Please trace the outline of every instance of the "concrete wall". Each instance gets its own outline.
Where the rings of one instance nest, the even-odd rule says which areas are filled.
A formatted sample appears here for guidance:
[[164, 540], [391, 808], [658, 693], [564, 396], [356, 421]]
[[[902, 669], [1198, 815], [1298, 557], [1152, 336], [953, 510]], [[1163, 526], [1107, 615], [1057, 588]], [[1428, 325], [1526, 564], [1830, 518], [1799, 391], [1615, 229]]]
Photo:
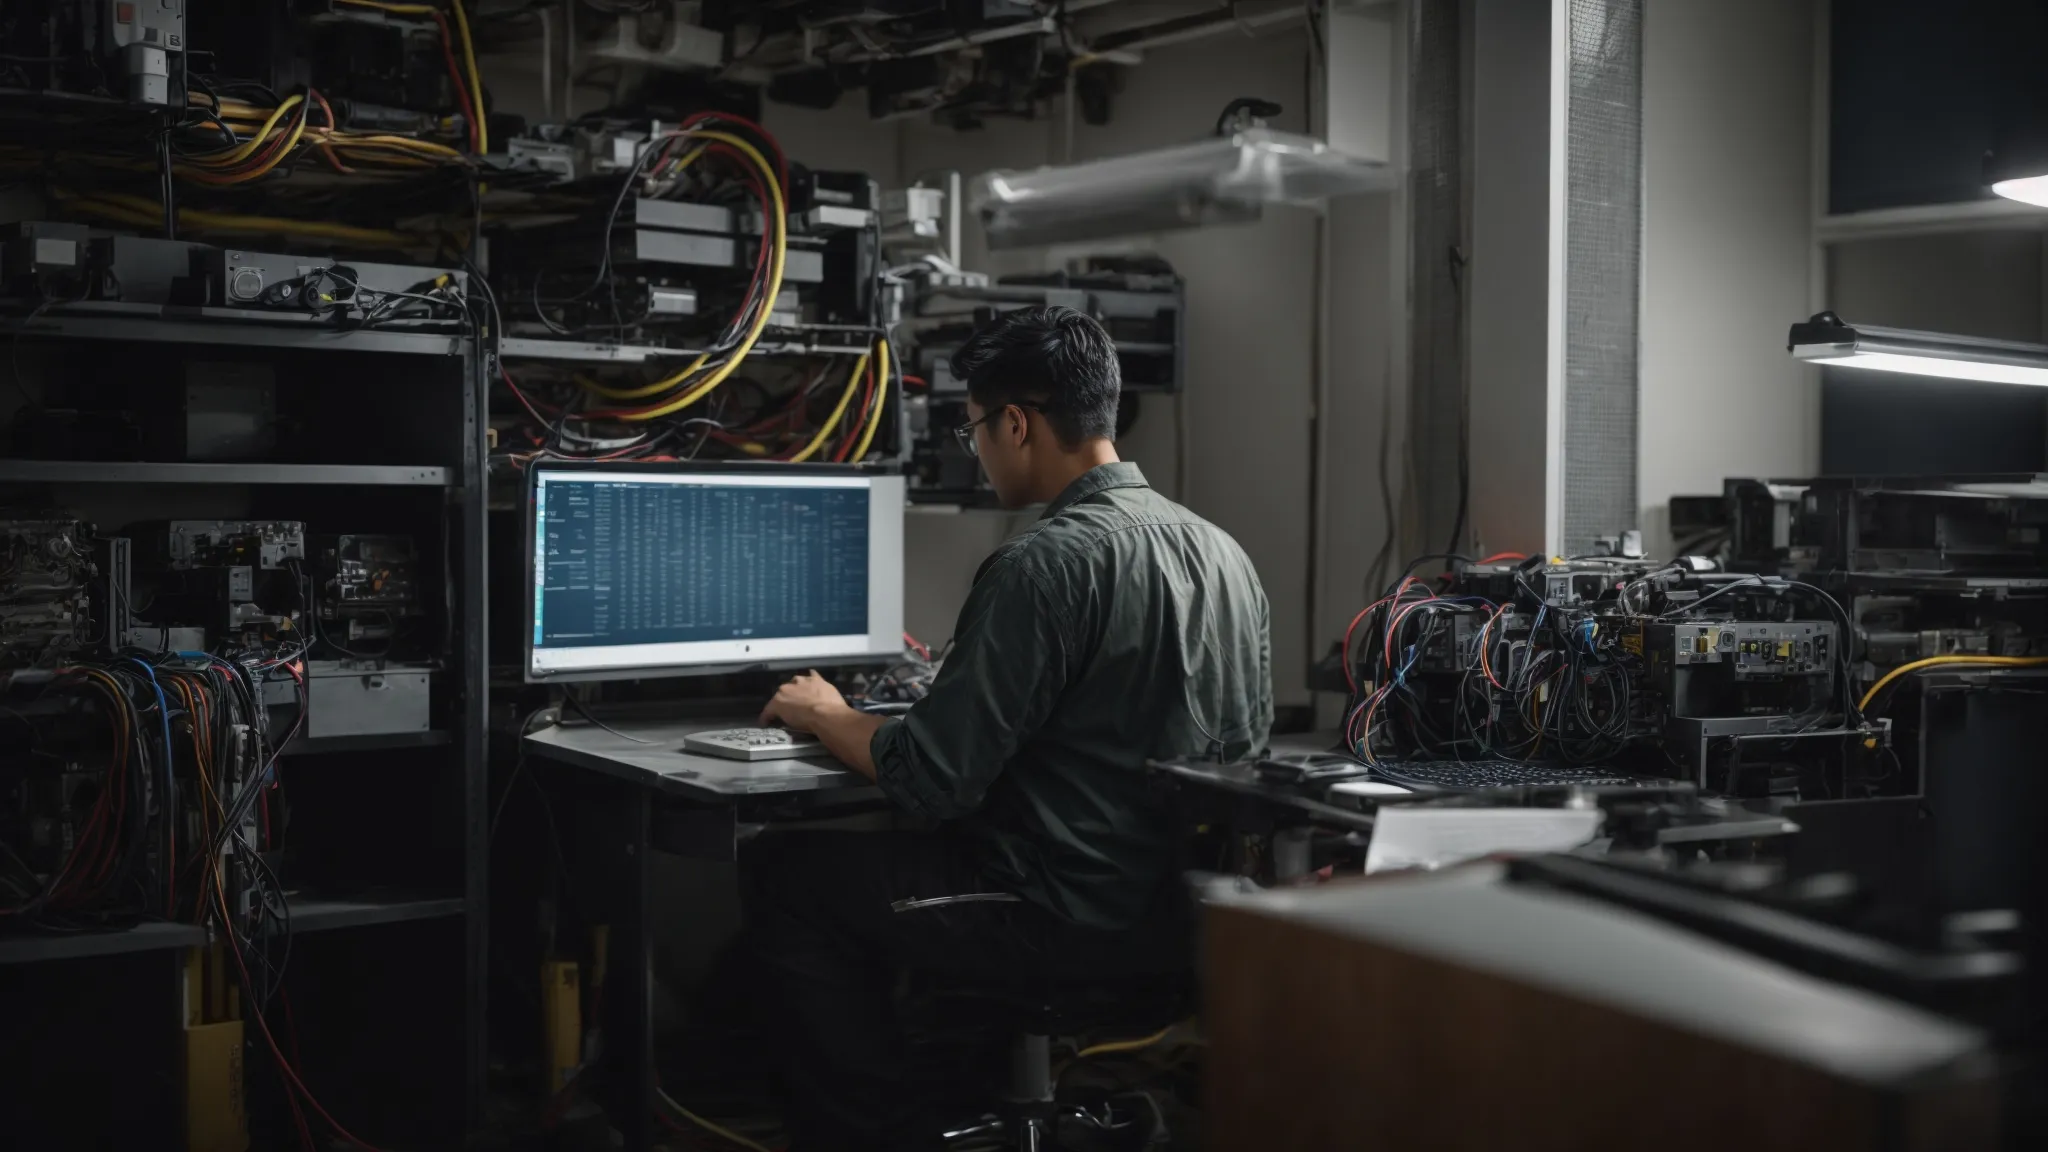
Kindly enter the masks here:
[[[1310, 213], [1276, 208], [1258, 224], [1161, 235], [1141, 245], [1169, 260], [1187, 280], [1190, 338], [1187, 389], [1181, 398], [1146, 397], [1138, 423], [1121, 447], [1162, 488], [1234, 535], [1255, 562], [1272, 601], [1276, 692], [1282, 702], [1306, 702], [1305, 671], [1310, 658], [1308, 607], [1310, 414], [1313, 388], [1317, 224]], [[1308, 38], [1298, 30], [1254, 38], [1225, 37], [1148, 52], [1142, 65], [1127, 71], [1108, 126], [1069, 128], [1057, 102], [1044, 122], [997, 122], [965, 134], [914, 124], [903, 133], [901, 160], [904, 177], [956, 167], [970, 174], [998, 167], [1019, 168], [1133, 152], [1196, 139], [1211, 129], [1216, 113], [1233, 97], [1256, 94], [1287, 106], [1276, 127], [1305, 129]], [[1002, 514], [914, 515], [908, 537], [911, 572], [910, 624], [929, 643], [946, 639], [980, 558], [1019, 523]], [[1036, 250], [990, 254], [971, 219], [963, 243], [968, 267], [997, 273], [1047, 267], [1061, 256]], [[1176, 477], [1176, 404], [1182, 405], [1188, 476]]]
[[1784, 351], [1787, 327], [1810, 312], [1814, 15], [1807, 0], [1646, 0], [1644, 18], [1644, 250], [1641, 306], [1639, 499], [1646, 542], [1654, 556], [1668, 547], [1668, 501], [1673, 495], [1716, 494], [1727, 475], [1808, 475], [1818, 466], [1817, 378]]

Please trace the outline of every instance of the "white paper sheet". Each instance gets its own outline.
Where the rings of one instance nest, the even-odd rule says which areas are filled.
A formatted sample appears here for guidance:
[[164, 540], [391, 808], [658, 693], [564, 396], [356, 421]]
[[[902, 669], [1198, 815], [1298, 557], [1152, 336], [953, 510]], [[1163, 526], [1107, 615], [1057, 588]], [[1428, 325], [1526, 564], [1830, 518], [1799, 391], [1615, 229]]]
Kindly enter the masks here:
[[1532, 808], [1435, 808], [1391, 804], [1378, 810], [1365, 864], [1366, 874], [1408, 868], [1434, 869], [1498, 853], [1533, 853], [1563, 851], [1588, 843], [1600, 828], [1602, 813], [1597, 809]]
[[1407, 795], [1412, 791], [1407, 788], [1382, 781], [1368, 780], [1355, 780], [1336, 783], [1330, 787], [1330, 792], [1369, 797], [1377, 797]]

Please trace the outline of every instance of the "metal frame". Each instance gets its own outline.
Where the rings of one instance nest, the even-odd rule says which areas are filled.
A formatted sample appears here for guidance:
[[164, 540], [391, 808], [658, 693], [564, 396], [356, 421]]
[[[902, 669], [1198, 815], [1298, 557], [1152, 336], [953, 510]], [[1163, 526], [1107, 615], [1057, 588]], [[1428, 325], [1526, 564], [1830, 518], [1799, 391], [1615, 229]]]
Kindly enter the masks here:
[[435, 466], [411, 466], [237, 463], [165, 463], [22, 460], [0, 460], [0, 482], [71, 484], [102, 483], [114, 484], [189, 485], [299, 484], [311, 485], [449, 487], [454, 480], [449, 469]]
[[[381, 485], [443, 489], [443, 531], [460, 534], [459, 575], [451, 590], [461, 604], [449, 606], [462, 634], [449, 670], [458, 702], [447, 733], [407, 737], [398, 746], [451, 746], [451, 769], [461, 771], [462, 880], [460, 894], [378, 900], [305, 900], [292, 903], [293, 931], [337, 931], [370, 925], [464, 917], [462, 1124], [473, 1131], [482, 1119], [487, 1047], [488, 848], [486, 779], [488, 664], [486, 629], [486, 381], [483, 357], [470, 337], [386, 331], [340, 331], [214, 318], [168, 319], [158, 315], [57, 316], [0, 319], [0, 333], [70, 340], [97, 340], [403, 354], [440, 359], [461, 382], [462, 416], [455, 466], [391, 466], [148, 463], [0, 460], [0, 483], [88, 483], [226, 485]], [[56, 936], [0, 935], [0, 965], [179, 949], [204, 944], [205, 929], [192, 925], [147, 923], [124, 930]], [[292, 745], [290, 752], [358, 751], [350, 746], [308, 741]], [[367, 744], [390, 748], [393, 743], [375, 738]]]

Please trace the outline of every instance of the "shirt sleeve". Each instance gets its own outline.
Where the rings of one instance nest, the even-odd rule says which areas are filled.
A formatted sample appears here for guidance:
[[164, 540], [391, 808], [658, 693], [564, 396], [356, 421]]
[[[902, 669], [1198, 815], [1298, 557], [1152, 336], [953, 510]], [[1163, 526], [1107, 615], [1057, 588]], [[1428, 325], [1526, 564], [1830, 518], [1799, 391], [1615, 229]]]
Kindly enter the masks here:
[[1062, 629], [1062, 611], [1038, 580], [1008, 561], [987, 571], [972, 590], [956, 626], [954, 644], [928, 694], [903, 716], [889, 720], [873, 735], [870, 748], [880, 789], [904, 809], [940, 820], [956, 819], [976, 811], [1006, 764], [1042, 724], [1068, 681], [1070, 655]]

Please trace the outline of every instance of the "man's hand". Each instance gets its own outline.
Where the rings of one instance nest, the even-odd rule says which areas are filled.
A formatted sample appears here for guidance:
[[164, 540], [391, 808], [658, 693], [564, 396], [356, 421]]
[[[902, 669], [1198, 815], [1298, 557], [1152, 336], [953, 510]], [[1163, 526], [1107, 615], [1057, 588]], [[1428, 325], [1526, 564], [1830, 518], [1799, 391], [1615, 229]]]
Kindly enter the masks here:
[[815, 735], [841, 764], [872, 781], [876, 772], [869, 745], [883, 719], [854, 709], [834, 686], [813, 671], [798, 675], [783, 685], [763, 709], [758, 722], [764, 726], [778, 724]]
[[833, 716], [854, 713], [838, 689], [813, 671], [800, 674], [784, 684], [763, 709], [758, 723], [764, 726], [779, 724], [792, 729], [823, 736], [823, 727]]

